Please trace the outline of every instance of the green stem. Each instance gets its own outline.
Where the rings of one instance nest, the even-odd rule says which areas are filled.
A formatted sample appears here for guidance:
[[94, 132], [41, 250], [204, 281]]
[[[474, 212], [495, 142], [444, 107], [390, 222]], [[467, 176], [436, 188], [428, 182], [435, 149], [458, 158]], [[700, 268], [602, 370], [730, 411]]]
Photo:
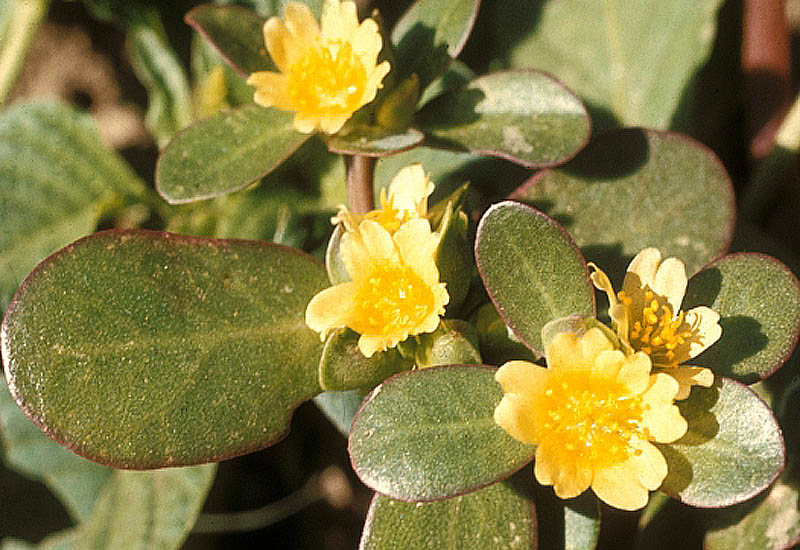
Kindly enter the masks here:
[[345, 156], [347, 175], [348, 196], [350, 211], [357, 213], [367, 212], [374, 209], [374, 203], [373, 180], [376, 158], [358, 155]]
[[196, 523], [192, 530], [192, 534], [203, 534], [241, 532], [247, 532], [265, 528], [291, 516], [324, 497], [319, 476], [313, 476], [305, 485], [295, 492], [282, 499], [257, 509], [234, 513], [203, 513], [199, 515]]
[[49, 0], [16, 0], [11, 2], [12, 6], [7, 9], [10, 14], [10, 21], [5, 29], [0, 29], [2, 36], [0, 40], [0, 104], [5, 103], [19, 74], [33, 38], [47, 10]]
[[741, 201], [741, 211], [742, 215], [752, 220], [758, 220], [768, 213], [771, 207], [775, 202], [777, 193], [792, 169], [796, 154], [800, 151], [800, 95], [798, 95], [775, 135], [775, 143], [769, 154], [759, 164], [752, 177], [747, 189]]

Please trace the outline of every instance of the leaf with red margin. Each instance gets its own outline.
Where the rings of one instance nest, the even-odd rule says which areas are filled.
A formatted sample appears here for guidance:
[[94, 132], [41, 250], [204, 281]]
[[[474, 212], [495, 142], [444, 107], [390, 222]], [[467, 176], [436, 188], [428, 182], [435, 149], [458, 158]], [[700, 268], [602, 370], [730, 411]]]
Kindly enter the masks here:
[[139, 231], [109, 231], [82, 238], [45, 260], [26, 279], [7, 312], [2, 324], [2, 357], [11, 392], [18, 404], [47, 434], [84, 457], [115, 467], [142, 469], [216, 461], [264, 448], [285, 436], [293, 409], [321, 391], [316, 376], [322, 346], [317, 335], [305, 326], [304, 313], [309, 299], [328, 284], [324, 269], [316, 260], [294, 249], [256, 241], [202, 239], [166, 233]]
[[478, 226], [475, 248], [478, 269], [491, 299], [506, 323], [523, 343], [541, 355], [543, 354], [542, 329], [549, 321], [573, 315], [595, 316], [594, 293], [583, 258], [567, 233], [554, 221], [540, 212], [522, 204], [506, 201], [494, 205], [485, 213]]

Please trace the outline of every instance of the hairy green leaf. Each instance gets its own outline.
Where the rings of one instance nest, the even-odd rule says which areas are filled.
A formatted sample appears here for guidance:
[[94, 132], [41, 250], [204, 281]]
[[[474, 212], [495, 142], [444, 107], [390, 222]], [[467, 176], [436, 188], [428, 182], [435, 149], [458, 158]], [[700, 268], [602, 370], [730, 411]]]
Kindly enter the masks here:
[[800, 285], [794, 275], [779, 260], [760, 254], [740, 253], [727, 256], [713, 263], [690, 280], [683, 309], [701, 305], [708, 306], [721, 315], [722, 337], [713, 345], [691, 363], [711, 368], [716, 374], [733, 378], [749, 383], [768, 376], [783, 365], [794, 349], [800, 329]]
[[576, 314], [594, 316], [594, 294], [583, 258], [565, 231], [551, 219], [539, 212], [521, 204], [507, 201], [492, 206], [484, 215], [478, 227], [475, 248], [478, 268], [488, 292], [502, 317], [518, 338], [533, 350], [541, 354], [543, 350], [541, 335], [542, 328], [552, 320]]
[[493, 413], [502, 396], [502, 390], [494, 379], [495, 369], [482, 366], [444, 366], [405, 372], [390, 378], [373, 390], [357, 413], [350, 433], [349, 448], [352, 464], [357, 474], [366, 485], [383, 494], [403, 501], [433, 501], [464, 494], [509, 476], [531, 460], [535, 447], [514, 440], [494, 422]]
[[156, 185], [159, 192], [169, 203], [177, 204], [207, 199], [240, 190], [253, 183], [274, 169], [311, 136], [297, 132], [292, 125], [292, 114], [252, 104], [213, 115], [196, 123], [177, 135], [161, 154], [156, 169]]
[[620, 285], [629, 260], [642, 249], [651, 246], [659, 248], [665, 257], [677, 257], [685, 263], [689, 276], [726, 251], [731, 238], [734, 222], [734, 199], [730, 180], [721, 163], [711, 151], [692, 139], [676, 134], [639, 129], [625, 129], [598, 136], [574, 159], [562, 167], [540, 172], [511, 196], [543, 211], [562, 224], [575, 240], [587, 259], [594, 261]]
[[588, 141], [590, 130], [590, 121], [586, 110], [580, 100], [561, 84], [546, 74], [530, 70], [516, 70], [492, 73], [476, 78], [463, 87], [432, 100], [419, 114], [421, 129], [435, 138], [431, 145], [441, 145], [469, 151], [473, 153], [497, 156], [530, 167], [550, 166], [564, 162], [576, 154]]
[[711, 388], [694, 387], [688, 399], [677, 403], [689, 427], [686, 435], [672, 444], [658, 444], [667, 461], [669, 470], [661, 490], [687, 504], [711, 508], [729, 506], [748, 499], [765, 489], [784, 468], [785, 448], [780, 428], [768, 406], [753, 391], [731, 379], [719, 377]]
[[423, 141], [425, 135], [413, 128], [408, 128], [401, 131], [374, 126], [358, 126], [354, 128], [345, 130], [330, 137], [327, 142], [330, 150], [337, 153], [351, 155], [378, 156], [390, 155], [413, 148]]
[[512, 480], [507, 480], [468, 494], [437, 502], [423, 504], [402, 502], [380, 494], [375, 495], [369, 509], [359, 548], [363, 550], [456, 550], [471, 548], [535, 549], [537, 530], [533, 504], [529, 496], [515, 487]]
[[320, 391], [316, 376], [322, 344], [304, 322], [305, 306], [313, 295], [327, 285], [324, 269], [315, 260], [295, 250], [256, 241], [214, 240], [143, 231], [111, 232], [93, 235], [70, 245], [41, 264], [28, 278], [7, 313], [2, 328], [3, 361], [12, 394], [26, 413], [51, 436], [81, 455], [105, 464], [139, 469], [207, 462], [245, 453], [267, 446], [285, 435], [292, 410]]
[[144, 194], [144, 186], [121, 158], [103, 145], [90, 117], [57, 104], [18, 104], [0, 114], [0, 226], [4, 227], [0, 235], [0, 308], [4, 309], [20, 282], [39, 261], [59, 248], [94, 230], [101, 216], [129, 200], [135, 200]]

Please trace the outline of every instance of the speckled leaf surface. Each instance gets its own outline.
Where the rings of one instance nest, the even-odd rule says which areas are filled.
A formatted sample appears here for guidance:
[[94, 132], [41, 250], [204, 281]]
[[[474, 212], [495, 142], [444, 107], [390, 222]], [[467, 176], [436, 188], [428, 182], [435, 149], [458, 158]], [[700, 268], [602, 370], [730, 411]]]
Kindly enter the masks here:
[[349, 450], [354, 470], [364, 483], [380, 493], [405, 501], [433, 501], [464, 494], [509, 476], [531, 460], [535, 447], [517, 442], [494, 423], [493, 412], [502, 397], [502, 390], [494, 379], [495, 369], [483, 366], [444, 366], [405, 372], [390, 378], [373, 390], [357, 413], [350, 433]]
[[692, 364], [706, 366], [719, 375], [731, 377], [747, 383], [769, 376], [784, 363], [794, 349], [800, 329], [800, 285], [794, 275], [780, 261], [765, 255], [750, 253], [740, 253], [723, 257], [693, 277], [688, 284], [684, 309], [705, 304], [721, 315], [722, 336], [719, 341], [693, 360]]
[[530, 167], [552, 166], [566, 161], [577, 153], [588, 141], [591, 121], [582, 102], [559, 82], [546, 74], [531, 70], [515, 70], [492, 73], [476, 78], [462, 88], [446, 93], [427, 104], [419, 114], [421, 129], [434, 138], [433, 144], [457, 148], [475, 153], [496, 156]]
[[567, 233], [555, 222], [540, 212], [519, 203], [507, 201], [494, 205], [485, 213], [478, 226], [475, 248], [478, 268], [489, 295], [506, 323], [523, 343], [541, 354], [542, 347], [541, 332], [543, 327], [552, 320], [576, 314], [594, 316], [594, 294], [583, 258]]
[[536, 549], [536, 521], [533, 502], [526, 494], [519, 491], [509, 479], [468, 494], [437, 502], [421, 504], [398, 501], [377, 493], [370, 506], [359, 546], [359, 550], [458, 550], [468, 548], [500, 548], [512, 550]]
[[251, 9], [233, 5], [224, 6], [207, 4], [195, 7], [185, 15], [186, 22], [219, 50], [225, 60], [243, 76], [259, 70], [277, 70], [267, 52], [264, 41], [263, 28], [265, 19]]
[[721, 163], [711, 151], [692, 139], [676, 134], [631, 128], [599, 135], [574, 159], [562, 167], [541, 172], [514, 193], [511, 197], [540, 209], [561, 223], [577, 242], [587, 259], [595, 262], [612, 276], [612, 280], [621, 280], [628, 262], [643, 248], [654, 246], [660, 249], [664, 257], [677, 257], [685, 263], [689, 276], [726, 251], [731, 238], [734, 222], [734, 199], [730, 180]]
[[293, 408], [321, 391], [316, 378], [322, 343], [304, 323], [305, 306], [313, 295], [328, 284], [322, 265], [296, 250], [255, 241], [214, 240], [143, 231], [109, 231], [80, 240], [47, 259], [29, 276], [6, 314], [2, 328], [3, 363], [11, 392], [24, 411], [53, 438], [80, 454], [101, 463], [136, 469], [207, 462], [241, 454], [265, 447], [284, 436]]
[[218, 113], [200, 121], [180, 132], [169, 144], [159, 158], [156, 168], [156, 186], [159, 193], [170, 203], [177, 204], [207, 199], [240, 190], [253, 183], [274, 169], [309, 138], [310, 134], [300, 134], [292, 126], [293, 114], [252, 104]]
[[719, 377], [711, 388], [694, 387], [688, 399], [677, 403], [689, 427], [686, 434], [674, 443], [658, 445], [667, 460], [669, 470], [661, 490], [689, 505], [714, 508], [733, 505], [748, 499], [764, 490], [784, 468], [785, 449], [780, 427], [768, 406], [751, 389], [728, 378]]
[[511, 66], [540, 68], [558, 75], [585, 100], [604, 114], [601, 125], [643, 125], [666, 129], [689, 92], [691, 79], [706, 60], [711, 50], [715, 34], [717, 12], [722, 0], [641, 0], [634, 3], [622, 0], [561, 2], [557, 0], [546, 0], [530, 5], [524, 2], [497, 2], [491, 16], [496, 41], [488, 41], [488, 47], [497, 46], [506, 50], [505, 61]]
[[144, 185], [120, 157], [104, 146], [90, 117], [57, 104], [23, 104], [9, 107], [0, 117], [0, 225], [3, 229], [0, 233], [0, 307], [4, 310], [15, 290], [27, 274], [40, 260], [68, 243], [93, 231], [99, 219], [105, 212], [129, 199], [135, 200], [144, 193]]
[[420, 89], [424, 90], [432, 81], [444, 72], [452, 60], [456, 58], [464, 46], [477, 16], [480, 0], [455, 0], [448, 2], [437, 0], [417, 0], [398, 21], [391, 33], [391, 40], [395, 48], [397, 60], [393, 69], [401, 80], [415, 72], [420, 78]]

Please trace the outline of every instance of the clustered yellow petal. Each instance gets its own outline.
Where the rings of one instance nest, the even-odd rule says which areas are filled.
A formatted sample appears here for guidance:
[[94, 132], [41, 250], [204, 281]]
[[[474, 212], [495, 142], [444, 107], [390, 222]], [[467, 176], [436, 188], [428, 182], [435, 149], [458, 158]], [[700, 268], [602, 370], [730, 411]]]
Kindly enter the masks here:
[[340, 245], [340, 255], [351, 280], [323, 290], [312, 298], [306, 309], [306, 324], [324, 338], [335, 328], [348, 327], [361, 335], [357, 346], [366, 357], [393, 347], [411, 336], [432, 332], [437, 328], [449, 299], [445, 284], [439, 281], [439, 272], [435, 262], [435, 256], [440, 236], [433, 231], [427, 218], [427, 197], [433, 188], [419, 164], [402, 169], [395, 178], [390, 189], [389, 198], [383, 197], [383, 208], [358, 216], [343, 210], [333, 219], [334, 223], [343, 222], [345, 229]]
[[296, 112], [292, 125], [299, 131], [307, 134], [317, 129], [330, 134], [338, 132], [355, 111], [373, 100], [390, 68], [389, 62], [376, 63], [383, 44], [376, 21], [368, 18], [359, 24], [355, 3], [350, 1], [325, 0], [320, 26], [308, 7], [303, 3], [289, 2], [286, 6], [283, 20], [274, 16], [264, 23], [264, 33], [266, 48], [280, 72], [256, 71], [249, 76], [247, 83], [255, 88], [254, 101], [261, 106]]
[[547, 368], [524, 361], [512, 361], [502, 365], [495, 375], [505, 394], [493, 413], [495, 422], [517, 440], [536, 446], [534, 474], [539, 483], [553, 486], [557, 497], [566, 498], [577, 496], [590, 487], [600, 499], [612, 506], [626, 510], [639, 509], [647, 503], [649, 491], [659, 488], [667, 473], [667, 464], [662, 454], [652, 442], [669, 443], [683, 436], [687, 429], [687, 423], [673, 402], [679, 388], [676, 379], [662, 373], [651, 374], [651, 358], [641, 351], [627, 356], [615, 347], [600, 329], [592, 328], [580, 337], [571, 333], [560, 333], [553, 338], [546, 351]]
[[719, 322], [720, 316], [710, 308], [702, 306], [684, 312], [680, 309], [688, 283], [684, 263], [676, 258], [668, 258], [662, 262], [659, 250], [655, 248], [646, 248], [634, 257], [627, 269], [621, 292], [616, 293], [607, 275], [594, 264], [589, 264], [593, 271], [591, 278], [595, 286], [607, 294], [610, 306], [609, 313], [624, 350], [629, 353], [642, 352], [649, 355], [655, 368], [674, 377], [680, 384], [679, 400], [688, 397], [692, 385], [710, 386], [713, 382], [713, 374], [709, 369], [682, 364], [695, 357], [719, 339], [722, 332]]
[[352, 213], [343, 205], [339, 206], [339, 212], [330, 220], [335, 224], [342, 223], [347, 231], [355, 230], [363, 219], [370, 219], [376, 221], [391, 234], [395, 233], [401, 225], [413, 219], [427, 218], [427, 200], [434, 189], [434, 185], [420, 164], [412, 164], [400, 170], [390, 183], [387, 194], [386, 189], [381, 189], [380, 200], [381, 208], [369, 212], [365, 214]]

